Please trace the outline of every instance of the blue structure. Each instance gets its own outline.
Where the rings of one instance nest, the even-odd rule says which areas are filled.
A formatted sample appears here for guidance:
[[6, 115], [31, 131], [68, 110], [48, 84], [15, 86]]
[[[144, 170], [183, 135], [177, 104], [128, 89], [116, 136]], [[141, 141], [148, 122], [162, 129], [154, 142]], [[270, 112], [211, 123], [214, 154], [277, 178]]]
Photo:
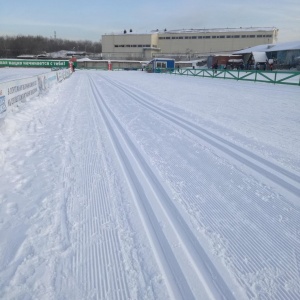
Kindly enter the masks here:
[[146, 65], [146, 70], [147, 72], [151, 72], [158, 73], [168, 71], [175, 68], [175, 61], [174, 59], [166, 58], [156, 58], [152, 60]]

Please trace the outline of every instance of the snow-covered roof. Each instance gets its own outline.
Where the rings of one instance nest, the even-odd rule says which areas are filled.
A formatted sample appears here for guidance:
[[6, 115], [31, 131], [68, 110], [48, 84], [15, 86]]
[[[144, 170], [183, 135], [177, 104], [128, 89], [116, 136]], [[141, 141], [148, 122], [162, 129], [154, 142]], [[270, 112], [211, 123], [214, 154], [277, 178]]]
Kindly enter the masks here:
[[32, 58], [30, 59], [36, 58], [36, 55], [30, 55], [25, 54], [17, 56], [17, 58], [23, 58], [21, 59]]
[[256, 63], [265, 63], [267, 61], [267, 57], [265, 52], [252, 52], [255, 62]]
[[108, 35], [140, 35], [147, 34], [145, 35], [154, 34], [168, 34], [189, 33], [202, 33], [225, 32], [223, 33], [230, 32], [245, 32], [249, 31], [250, 32], [270, 31], [279, 30], [275, 27], [241, 27], [237, 28], [213, 28], [191, 29], [176, 29], [172, 30], [160, 29], [151, 30], [149, 33], [145, 32], [140, 33], [132, 31], [131, 32], [126, 30], [125, 34], [124, 31], [115, 33], [107, 34], [104, 35]]
[[154, 58], [150, 61], [173, 61], [176, 59], [170, 58]]
[[268, 51], [275, 51], [292, 50], [300, 50], [300, 41], [292, 41], [294, 42], [290, 42], [280, 43], [276, 44], [274, 47], [268, 48]]
[[118, 35], [149, 35], [154, 33], [152, 31], [151, 33], [145, 32], [128, 32], [128, 30], [125, 34], [122, 30], [122, 32], [117, 32], [113, 33], [115, 32], [110, 33], [106, 33], [102, 36]]
[[81, 58], [76, 60], [78, 61], [76, 62], [80, 62], [91, 61], [91, 59], [87, 58]]
[[300, 41], [292, 41], [294, 42], [289, 42], [274, 44], [268, 44], [260, 45], [237, 51], [232, 54], [245, 54], [255, 52], [271, 52], [276, 51], [295, 50], [300, 50]]
[[243, 59], [229, 59], [228, 62], [233, 63], [242, 63], [243, 61]]
[[192, 29], [186, 29], [166, 30], [154, 30], [150, 32], [153, 33], [165, 33], [169, 34], [176, 33], [197, 33], [216, 32], [236, 32], [255, 31], [270, 31], [277, 30], [277, 28], [275, 27], [240, 27], [238, 28], [212, 28]]

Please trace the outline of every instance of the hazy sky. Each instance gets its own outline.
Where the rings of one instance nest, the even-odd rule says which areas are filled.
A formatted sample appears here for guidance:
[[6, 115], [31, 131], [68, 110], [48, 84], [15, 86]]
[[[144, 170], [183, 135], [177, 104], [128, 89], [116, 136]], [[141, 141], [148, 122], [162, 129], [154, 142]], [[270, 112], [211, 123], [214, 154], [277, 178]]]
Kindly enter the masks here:
[[254, 0], [250, 1], [236, 0], [152, 0], [148, 1], [136, 0], [109, 0], [105, 1], [97, 0], [51, 0], [47, 1], [39, 0], [0, 0], [0, 35], [41, 35], [45, 37], [53, 37], [56, 30], [56, 38], [99, 41], [102, 35], [121, 32], [125, 29], [138, 33], [144, 33], [156, 29], [170, 29], [210, 28], [265, 27], [275, 27], [279, 29], [278, 42], [282, 42], [300, 40], [300, 0]]

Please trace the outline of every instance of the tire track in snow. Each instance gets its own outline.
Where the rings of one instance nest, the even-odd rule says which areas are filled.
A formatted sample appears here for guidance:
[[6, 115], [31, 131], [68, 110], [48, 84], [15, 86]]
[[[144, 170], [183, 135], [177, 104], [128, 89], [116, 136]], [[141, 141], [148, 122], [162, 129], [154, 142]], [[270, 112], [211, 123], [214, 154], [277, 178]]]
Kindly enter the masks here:
[[190, 287], [190, 281], [182, 267], [177, 260], [176, 254], [169, 243], [168, 238], [162, 231], [161, 227], [154, 208], [155, 205], [164, 212], [164, 221], [172, 228], [172, 233], [179, 242], [181, 246], [186, 259], [192, 267], [193, 276], [197, 276], [198, 280], [201, 284], [206, 293], [206, 298], [213, 299], [234, 299], [233, 295], [194, 235], [180, 214], [167, 193], [130, 138], [120, 123], [107, 105], [104, 99], [93, 80], [90, 79], [94, 89], [95, 97], [100, 102], [96, 102], [100, 113], [105, 121], [112, 140], [128, 179], [128, 183], [131, 187], [141, 218], [144, 223], [145, 229], [156, 253], [157, 259], [160, 266], [167, 279], [169, 291], [173, 298], [189, 299], [195, 298], [195, 286]]
[[233, 159], [254, 171], [258, 174], [264, 176], [270, 184], [279, 190], [283, 195], [287, 195], [294, 205], [299, 207], [299, 203], [298, 201], [300, 193], [300, 176], [285, 169], [235, 144], [230, 142], [219, 136], [175, 114], [170, 112], [165, 109], [147, 101], [141, 94], [137, 94], [128, 89], [124, 84], [111, 80], [106, 77], [102, 77], [108, 82], [122, 91], [136, 101], [148, 109], [152, 111], [176, 125], [204, 141], [212, 146], [219, 151], [221, 151]]

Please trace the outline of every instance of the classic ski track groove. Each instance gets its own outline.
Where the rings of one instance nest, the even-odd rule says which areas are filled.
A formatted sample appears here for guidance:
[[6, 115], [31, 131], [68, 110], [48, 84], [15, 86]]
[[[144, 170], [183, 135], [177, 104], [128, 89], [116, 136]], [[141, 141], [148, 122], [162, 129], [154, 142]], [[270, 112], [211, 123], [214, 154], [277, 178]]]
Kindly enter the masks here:
[[[254, 223], [259, 229], [261, 233], [260, 239], [253, 239], [253, 232], [247, 223], [238, 225], [243, 227], [244, 236], [246, 243], [235, 243], [238, 239], [234, 232], [216, 224], [213, 219], [207, 218], [207, 223], [213, 232], [219, 232], [226, 238], [231, 241], [228, 255], [234, 255], [237, 259], [234, 260], [235, 273], [237, 274], [236, 279], [246, 289], [247, 293], [250, 298], [255, 296], [251, 289], [251, 285], [243, 280], [242, 273], [250, 274], [254, 274], [263, 268], [269, 268], [271, 264], [256, 260], [256, 252], [247, 251], [247, 242], [257, 249], [258, 253], [263, 253], [265, 256], [268, 252], [268, 246], [263, 241], [272, 240], [274, 244], [278, 246], [278, 251], [273, 253], [271, 265], [276, 269], [285, 271], [286, 277], [281, 276], [277, 279], [280, 284], [277, 291], [279, 299], [286, 299], [287, 295], [284, 286], [287, 278], [295, 278], [297, 273], [297, 266], [291, 262], [292, 254], [287, 254], [296, 250], [299, 246], [299, 240], [295, 238], [293, 231], [297, 226], [299, 211], [298, 207], [294, 207], [293, 204], [288, 201], [286, 205], [294, 210], [293, 216], [288, 225], [286, 234], [293, 235], [288, 241], [277, 229], [277, 227], [270, 231], [269, 228], [273, 228], [274, 217], [278, 214], [278, 208], [261, 200], [259, 204], [266, 214], [267, 218], [260, 214], [255, 213], [255, 210], [250, 210], [246, 213], [255, 221]], [[175, 123], [175, 126], [185, 130], [187, 126], [182, 126], [181, 123], [176, 122], [176, 117], [181, 118], [166, 111], [144, 100], [141, 95], [137, 95], [127, 89], [123, 88], [121, 84], [117, 82], [101, 76], [101, 78], [109, 82], [114, 88], [118, 88], [133, 100], [162, 117], [171, 124]], [[235, 211], [224, 202], [218, 204], [228, 220], [236, 220]], [[287, 175], [293, 180], [297, 180], [298, 176], [290, 172], [284, 170], [283, 178]], [[215, 208], [213, 203], [206, 203], [207, 208], [212, 212]], [[289, 291], [289, 295], [293, 297], [297, 297], [297, 291]], [[268, 162], [277, 172], [281, 168], [272, 163]], [[201, 212], [201, 208], [195, 199], [191, 204], [195, 205]], [[246, 256], [251, 262], [251, 264], [243, 263]], [[234, 197], [233, 199], [235, 203], [239, 203], [238, 198]], [[174, 116], [175, 120], [168, 118], [169, 114]], [[196, 131], [196, 139], [200, 134]], [[194, 196], [190, 195], [191, 202]], [[285, 202], [286, 198], [279, 201]], [[186, 121], [182, 119], [182, 124]], [[255, 157], [255, 153], [250, 155]], [[188, 126], [187, 130], [190, 131]], [[195, 129], [191, 132], [194, 133]]]
[[154, 104], [144, 99], [144, 98], [141, 94], [137, 94], [128, 89], [125, 85], [116, 81], [112, 81], [106, 77], [100, 77], [114, 86], [118, 88], [133, 99], [145, 107], [178, 126], [197, 137], [207, 142], [216, 149], [228, 154], [231, 158], [248, 167], [266, 178], [275, 184], [275, 186], [279, 186], [294, 197], [299, 197], [300, 193], [300, 176], [285, 169], [237, 145], [232, 143], [213, 133], [193, 123]]
[[[300, 205], [293, 206], [287, 194], [296, 195], [284, 187], [243, 165], [236, 154], [272, 173], [297, 188], [299, 173], [285, 170], [254, 153], [223, 140], [206, 130], [205, 125], [192, 124], [187, 114], [181, 115], [180, 108], [140, 88], [138, 80], [147, 80], [148, 76], [133, 76], [131, 82], [118, 72], [77, 71], [72, 77], [59, 86], [51, 99], [42, 99], [47, 107], [38, 105], [31, 120], [21, 132], [29, 136], [18, 149], [12, 149], [8, 168], [14, 189], [8, 186], [6, 195], [2, 194], [3, 217], [0, 221], [4, 233], [0, 258], [2, 264], [0, 285], [1, 299], [102, 299], [199, 299], [232, 298], [225, 286], [218, 287], [220, 275], [232, 290], [236, 299], [258, 299], [275, 300], [300, 299]], [[217, 274], [209, 268], [216, 262]], [[221, 147], [228, 148], [231, 152], [222, 152]], [[21, 119], [30, 117], [21, 113]], [[209, 258], [201, 249], [202, 244]], [[255, 90], [265, 88], [255, 86]], [[284, 192], [277, 193], [277, 188]]]
[[[107, 128], [111, 136], [112, 141], [119, 156], [120, 162], [123, 166], [128, 177], [128, 183], [131, 187], [141, 218], [146, 223], [145, 228], [149, 237], [150, 241], [154, 246], [157, 252], [164, 256], [157, 255], [158, 263], [167, 277], [169, 282], [169, 293], [176, 299], [180, 293], [182, 299], [190, 299], [197, 298], [193, 293], [190, 287], [170, 245], [167, 238], [161, 229], [151, 203], [155, 200], [164, 212], [165, 218], [173, 230], [176, 236], [180, 241], [187, 260], [190, 261], [196, 275], [204, 287], [208, 297], [212, 299], [235, 299], [235, 298], [213, 264], [208, 257], [200, 244], [180, 214], [165, 190], [132, 141], [122, 126], [106, 103], [101, 93], [94, 82], [94, 79], [90, 77], [91, 82], [94, 90], [96, 103], [101, 114], [106, 123]], [[144, 178], [147, 183], [146, 187], [141, 182], [135, 173], [139, 172]], [[154, 199], [145, 194], [146, 189], [152, 192]], [[131, 166], [130, 162], [133, 158], [136, 163], [136, 167]], [[179, 291], [172, 291], [176, 285]], [[206, 277], [201, 270], [205, 270]], [[101, 105], [96, 101], [101, 100]], [[161, 261], [161, 257], [164, 257], [164, 261]], [[129, 156], [132, 157], [130, 161]]]

